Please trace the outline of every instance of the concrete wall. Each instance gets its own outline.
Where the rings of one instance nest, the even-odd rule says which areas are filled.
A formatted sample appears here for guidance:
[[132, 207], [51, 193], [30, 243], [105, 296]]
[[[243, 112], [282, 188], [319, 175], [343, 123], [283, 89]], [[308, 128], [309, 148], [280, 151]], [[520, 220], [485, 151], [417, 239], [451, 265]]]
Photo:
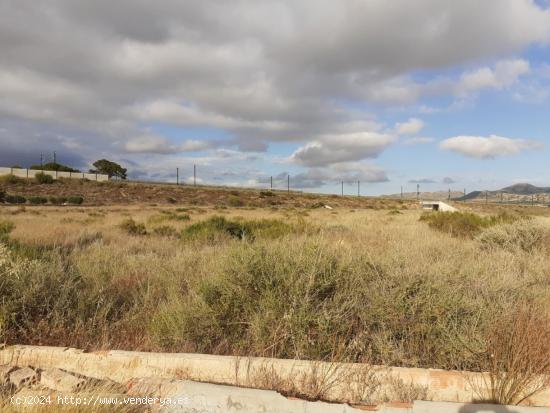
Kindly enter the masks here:
[[7, 175], [11, 174], [23, 178], [34, 178], [35, 174], [43, 172], [44, 174], [51, 175], [54, 179], [61, 178], [86, 179], [97, 181], [108, 181], [109, 179], [108, 175], [100, 174], [95, 174], [75, 172], [67, 172], [45, 171], [29, 169], [10, 168], [4, 167], [0, 167], [0, 175]]
[[[29, 346], [6, 346], [0, 353], [0, 364], [37, 367], [42, 369], [55, 367], [99, 379], [109, 379], [122, 384], [134, 379], [155, 377], [161, 379], [182, 379], [247, 387], [256, 387], [269, 388], [270, 382], [291, 382], [298, 386], [305, 386], [306, 382], [300, 379], [316, 375], [317, 379], [331, 382], [331, 387], [326, 393], [326, 399], [333, 401], [356, 402], [358, 393], [363, 390], [375, 392], [370, 395], [375, 398], [389, 394], [393, 382], [400, 381], [404, 384], [427, 387], [429, 400], [468, 403], [480, 399], [480, 394], [487, 391], [484, 374], [433, 369], [423, 369], [374, 366], [346, 363], [333, 363], [261, 358], [249, 358], [177, 353], [173, 354], [118, 351], [111, 351], [86, 353], [81, 350], [68, 348]], [[527, 402], [536, 406], [550, 406], [550, 389], [533, 397]], [[381, 383], [376, 390], [364, 389], [366, 377], [371, 374]], [[303, 394], [308, 394], [304, 387]]]

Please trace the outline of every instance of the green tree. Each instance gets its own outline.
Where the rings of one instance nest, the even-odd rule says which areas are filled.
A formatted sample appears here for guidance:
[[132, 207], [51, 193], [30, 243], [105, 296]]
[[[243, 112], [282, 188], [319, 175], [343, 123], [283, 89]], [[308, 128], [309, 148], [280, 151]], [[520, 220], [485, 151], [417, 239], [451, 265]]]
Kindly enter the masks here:
[[114, 177], [122, 179], [126, 179], [127, 177], [126, 172], [127, 174], [127, 169], [116, 163], [105, 159], [101, 159], [93, 163], [94, 169], [89, 171], [91, 172], [89, 173], [107, 174], [110, 178]]
[[78, 170], [65, 165], [54, 162], [50, 162], [43, 165], [33, 165], [28, 169], [43, 170], [49, 171], [70, 172], [81, 172]]

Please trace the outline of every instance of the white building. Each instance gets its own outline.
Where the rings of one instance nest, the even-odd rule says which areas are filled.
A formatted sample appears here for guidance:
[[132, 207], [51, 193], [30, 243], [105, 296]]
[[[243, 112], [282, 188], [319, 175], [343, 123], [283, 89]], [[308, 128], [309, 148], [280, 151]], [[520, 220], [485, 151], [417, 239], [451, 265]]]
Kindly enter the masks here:
[[421, 201], [421, 206], [423, 210], [439, 211], [446, 212], [454, 212], [458, 211], [457, 209], [443, 202], [439, 201]]

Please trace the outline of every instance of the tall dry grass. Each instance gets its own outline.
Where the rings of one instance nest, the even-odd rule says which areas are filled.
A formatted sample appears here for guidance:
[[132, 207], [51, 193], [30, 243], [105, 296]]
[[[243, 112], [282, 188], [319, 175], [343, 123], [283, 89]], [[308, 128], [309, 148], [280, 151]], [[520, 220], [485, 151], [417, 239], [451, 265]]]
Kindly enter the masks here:
[[[153, 217], [178, 215], [175, 209], [165, 213], [155, 206], [135, 208], [106, 208], [90, 217], [90, 210], [41, 208], [38, 215], [26, 210], [13, 215], [5, 208], [2, 218], [16, 225], [2, 253], [0, 292], [4, 299], [0, 307], [0, 337], [5, 342], [77, 346], [91, 349], [104, 348], [168, 351], [187, 351], [327, 360], [336, 352], [345, 355], [345, 361], [363, 361], [402, 366], [481, 370], [486, 367], [478, 355], [497, 316], [523, 302], [535, 302], [548, 309], [550, 294], [547, 275], [550, 259], [543, 247], [525, 248], [523, 241], [514, 241], [515, 233], [508, 231], [509, 241], [502, 243], [483, 229], [477, 238], [457, 238], [428, 227], [414, 210], [388, 216], [387, 211], [348, 211], [309, 210], [306, 217], [303, 210], [225, 210], [223, 223], [239, 223], [236, 228], [256, 231], [254, 238], [226, 236], [227, 226], [207, 224], [216, 211], [202, 208], [186, 210], [190, 220], [170, 220], [173, 230], [153, 231], [163, 221]], [[126, 217], [145, 224], [147, 236], [129, 236], [119, 225]], [[548, 231], [548, 218], [537, 218], [524, 223]], [[213, 243], [210, 235], [218, 230], [223, 232]], [[499, 222], [490, 228], [505, 228]]]

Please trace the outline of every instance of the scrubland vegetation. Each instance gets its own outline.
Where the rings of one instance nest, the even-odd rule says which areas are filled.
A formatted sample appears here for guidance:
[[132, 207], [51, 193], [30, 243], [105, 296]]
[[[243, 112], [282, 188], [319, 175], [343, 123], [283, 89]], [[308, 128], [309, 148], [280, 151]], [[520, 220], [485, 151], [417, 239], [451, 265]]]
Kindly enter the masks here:
[[[69, 207], [4, 207], [0, 216], [0, 335], [3, 342], [72, 346], [90, 349], [108, 348], [246, 355], [323, 360], [340, 360], [403, 366], [502, 372], [516, 360], [536, 360], [535, 374], [550, 372], [550, 366], [535, 357], [541, 341], [515, 342], [506, 339], [522, 319], [529, 320], [527, 331], [518, 331], [520, 337], [550, 337], [550, 275], [550, 218], [511, 213], [489, 215], [440, 213], [424, 215], [419, 210], [384, 210], [268, 209], [184, 208], [151, 206], [87, 208]], [[508, 398], [517, 402], [515, 393]]]

